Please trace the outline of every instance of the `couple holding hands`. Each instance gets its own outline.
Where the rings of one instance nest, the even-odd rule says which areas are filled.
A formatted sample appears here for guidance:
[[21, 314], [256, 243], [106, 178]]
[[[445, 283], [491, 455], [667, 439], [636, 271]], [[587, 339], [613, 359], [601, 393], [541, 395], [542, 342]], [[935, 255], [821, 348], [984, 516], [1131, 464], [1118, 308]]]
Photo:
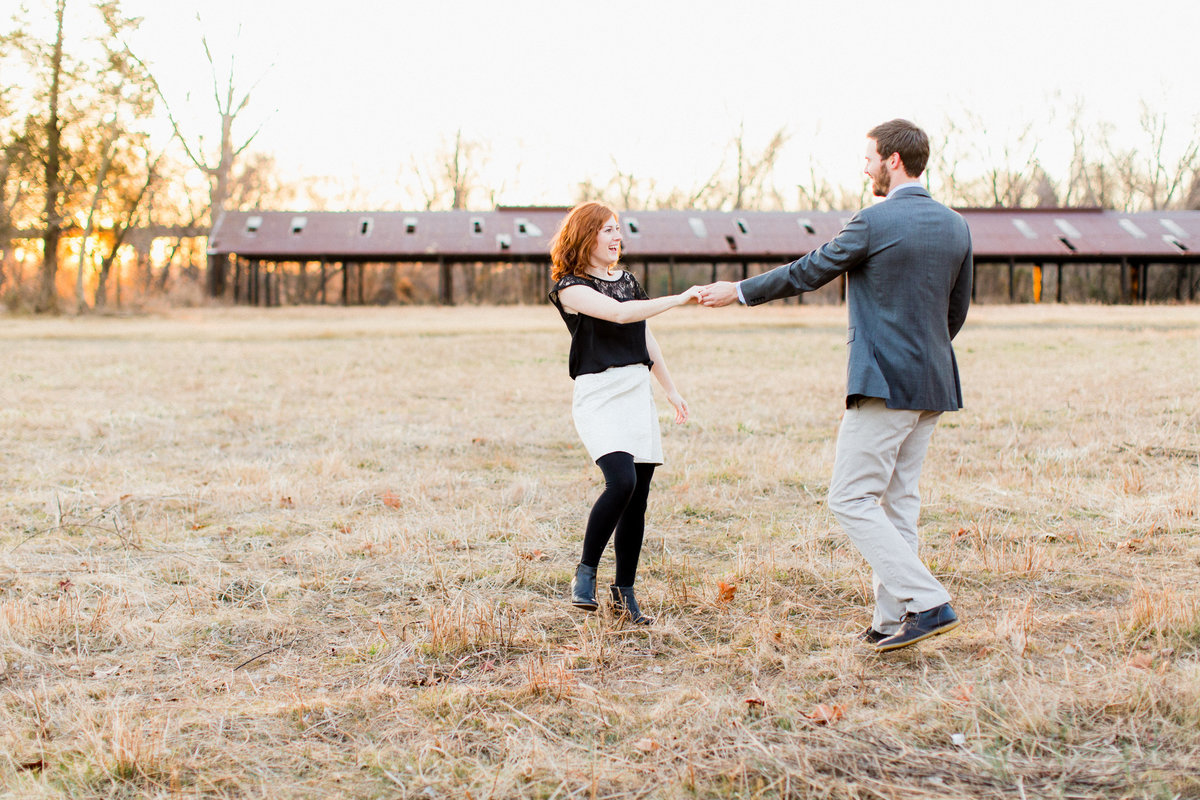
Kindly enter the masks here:
[[688, 406], [675, 386], [646, 319], [693, 301], [710, 308], [738, 303], [751, 306], [813, 290], [845, 274], [849, 317], [846, 408], [840, 427], [828, 499], [830, 510], [873, 570], [874, 618], [858, 637], [877, 652], [896, 650], [951, 630], [959, 624], [948, 593], [918, 557], [919, 476], [930, 437], [941, 414], [963, 406], [959, 377], [951, 341], [963, 324], [970, 301], [973, 269], [970, 235], [963, 217], [932, 199], [919, 180], [929, 157], [929, 138], [920, 128], [903, 119], [877, 125], [867, 134], [865, 170], [875, 195], [887, 199], [857, 213], [833, 240], [793, 262], [740, 282], [719, 282], [651, 300], [631, 274], [619, 269], [621, 234], [616, 212], [600, 203], [581, 203], [566, 216], [551, 244], [553, 288], [549, 295], [571, 333], [569, 372], [574, 381], [573, 420], [588, 453], [604, 474], [605, 488], [589, 512], [581, 556], [571, 587], [571, 605], [595, 611], [598, 563], [610, 539], [614, 542], [615, 574], [610, 590], [613, 610], [639, 625], [653, 622], [640, 608], [633, 590], [642, 543], [647, 500], [654, 467], [664, 462], [650, 375], [664, 388], [678, 424], [688, 419]]

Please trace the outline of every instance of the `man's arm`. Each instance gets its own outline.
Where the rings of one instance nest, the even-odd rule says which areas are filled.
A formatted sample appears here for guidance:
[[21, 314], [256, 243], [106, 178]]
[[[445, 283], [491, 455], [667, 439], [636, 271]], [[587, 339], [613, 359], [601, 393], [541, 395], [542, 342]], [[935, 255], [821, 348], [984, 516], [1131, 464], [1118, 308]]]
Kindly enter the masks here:
[[869, 250], [869, 233], [861, 212], [853, 217], [834, 239], [797, 260], [740, 282], [740, 289], [747, 305], [753, 306], [769, 301], [813, 291], [866, 260]]
[[948, 327], [950, 338], [954, 338], [962, 327], [965, 321], [970, 303], [973, 281], [973, 255], [971, 246], [968, 240], [968, 247], [957, 277], [950, 293], [948, 313]]
[[860, 212], [853, 217], [834, 239], [795, 261], [778, 267], [760, 275], [738, 282], [721, 281], [701, 288], [700, 303], [708, 307], [720, 307], [739, 301], [751, 306], [817, 289], [865, 260], [869, 251], [869, 233]]

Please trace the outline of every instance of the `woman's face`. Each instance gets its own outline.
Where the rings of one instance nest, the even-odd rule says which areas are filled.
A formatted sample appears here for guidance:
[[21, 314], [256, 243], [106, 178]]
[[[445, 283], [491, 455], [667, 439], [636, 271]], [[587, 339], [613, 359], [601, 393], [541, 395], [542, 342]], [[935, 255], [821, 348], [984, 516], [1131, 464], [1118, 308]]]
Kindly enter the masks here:
[[591, 265], [599, 268], [610, 269], [620, 258], [621, 235], [619, 225], [614, 215], [603, 225], [598, 233], [595, 247], [590, 258]]

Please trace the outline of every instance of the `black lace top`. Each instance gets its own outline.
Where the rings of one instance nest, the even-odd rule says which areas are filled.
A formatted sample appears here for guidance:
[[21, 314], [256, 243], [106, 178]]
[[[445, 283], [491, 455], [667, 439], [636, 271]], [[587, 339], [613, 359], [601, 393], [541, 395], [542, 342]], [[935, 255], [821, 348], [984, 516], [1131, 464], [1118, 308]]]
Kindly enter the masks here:
[[621, 301], [650, 299], [631, 273], [624, 271], [615, 281], [568, 275], [558, 280], [548, 295], [562, 317], [571, 335], [569, 359], [569, 373], [572, 379], [581, 374], [599, 373], [611, 367], [642, 363], [653, 366], [646, 344], [646, 325], [644, 321], [620, 324], [566, 311], [559, 300], [558, 294], [561, 289], [574, 285], [586, 285], [613, 299]]

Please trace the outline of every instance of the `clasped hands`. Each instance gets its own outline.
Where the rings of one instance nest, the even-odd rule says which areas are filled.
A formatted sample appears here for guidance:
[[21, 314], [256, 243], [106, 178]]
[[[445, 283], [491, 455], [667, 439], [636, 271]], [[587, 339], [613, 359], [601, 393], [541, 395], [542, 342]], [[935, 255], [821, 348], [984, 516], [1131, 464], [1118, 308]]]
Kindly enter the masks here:
[[707, 285], [699, 286], [693, 286], [684, 293], [687, 298], [686, 302], [694, 301], [701, 305], [711, 308], [726, 306], [738, 302], [738, 297], [736, 283], [728, 281], [719, 281]]

